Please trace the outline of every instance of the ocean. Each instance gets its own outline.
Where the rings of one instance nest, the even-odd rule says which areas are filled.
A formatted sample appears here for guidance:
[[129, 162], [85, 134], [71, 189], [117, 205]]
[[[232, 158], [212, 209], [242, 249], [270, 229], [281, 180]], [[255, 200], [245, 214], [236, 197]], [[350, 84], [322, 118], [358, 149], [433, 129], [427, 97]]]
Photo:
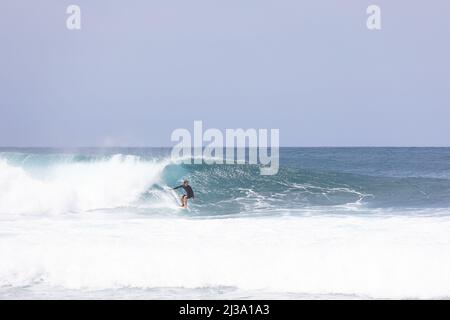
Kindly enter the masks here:
[[[448, 299], [450, 295], [450, 148], [280, 148], [280, 171], [274, 176], [261, 176], [258, 165], [193, 165], [170, 160], [170, 148], [42, 149], [0, 148], [0, 299], [188, 299]], [[169, 189], [181, 184], [187, 178], [196, 193], [187, 210], [179, 207], [180, 192]]]

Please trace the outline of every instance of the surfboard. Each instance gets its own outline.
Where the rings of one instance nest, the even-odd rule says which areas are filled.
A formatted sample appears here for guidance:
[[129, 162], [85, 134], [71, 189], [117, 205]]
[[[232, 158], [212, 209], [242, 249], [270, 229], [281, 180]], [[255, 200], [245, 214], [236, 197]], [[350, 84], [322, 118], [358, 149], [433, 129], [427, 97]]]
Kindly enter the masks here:
[[169, 193], [171, 197], [179, 208], [182, 209], [181, 204], [181, 200], [180, 202], [181, 196], [181, 194], [177, 194], [173, 189], [169, 187], [165, 187], [164, 189]]

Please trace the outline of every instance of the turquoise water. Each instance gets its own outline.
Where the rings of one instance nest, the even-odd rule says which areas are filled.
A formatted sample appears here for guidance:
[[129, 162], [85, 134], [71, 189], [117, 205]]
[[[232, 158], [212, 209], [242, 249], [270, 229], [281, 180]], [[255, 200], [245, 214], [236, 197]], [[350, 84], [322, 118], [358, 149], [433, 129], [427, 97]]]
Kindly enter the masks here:
[[[112, 202], [98, 201], [100, 208], [93, 205], [85, 208], [91, 210], [115, 207], [114, 203], [120, 203], [119, 207], [139, 208], [167, 200], [164, 196], [168, 187], [179, 185], [183, 178], [189, 179], [197, 195], [189, 214], [199, 216], [241, 215], [286, 213], [291, 214], [302, 214], [307, 209], [320, 209], [327, 213], [338, 212], [347, 205], [369, 214], [370, 210], [381, 209], [397, 210], [433, 208], [446, 208], [450, 206], [450, 148], [281, 148], [280, 157], [281, 167], [278, 174], [273, 176], [260, 176], [258, 165], [190, 165], [168, 161], [171, 149], [157, 148], [152, 149], [92, 149], [70, 150], [38, 149], [26, 150], [2, 149], [0, 155], [0, 161], [6, 161], [8, 166], [20, 168], [29, 173], [31, 178], [49, 183], [62, 177], [56, 177], [53, 170], [64, 167], [74, 180], [72, 187], [66, 186], [72, 195], [80, 197], [80, 203], [84, 201], [78, 190], [76, 175], [80, 178], [80, 183], [98, 184], [98, 171], [108, 176], [108, 170], [124, 179], [111, 181], [112, 185], [129, 184], [133, 189], [133, 174], [127, 177], [126, 170], [139, 171], [148, 175], [148, 181], [142, 181], [138, 175], [142, 188], [129, 195], [129, 190], [123, 191], [133, 199]], [[17, 193], [10, 196], [25, 201], [27, 194], [21, 194], [19, 185]], [[67, 210], [71, 212], [84, 207], [68, 203]], [[163, 213], [164, 205], [157, 210], [148, 209], [147, 214]], [[77, 172], [84, 164], [89, 173]], [[64, 195], [53, 194], [59, 200], [64, 201]], [[56, 209], [48, 206], [48, 212]], [[1, 208], [7, 214], [9, 208]], [[104, 192], [98, 192], [103, 196], [108, 197]]]

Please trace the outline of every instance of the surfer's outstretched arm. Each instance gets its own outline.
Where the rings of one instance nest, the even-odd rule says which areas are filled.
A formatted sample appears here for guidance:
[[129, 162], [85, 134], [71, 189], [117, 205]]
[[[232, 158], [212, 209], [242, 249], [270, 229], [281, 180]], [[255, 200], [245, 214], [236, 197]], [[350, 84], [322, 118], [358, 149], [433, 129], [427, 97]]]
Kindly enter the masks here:
[[180, 188], [184, 186], [181, 185], [173, 188], [171, 189], [174, 190], [175, 190]]

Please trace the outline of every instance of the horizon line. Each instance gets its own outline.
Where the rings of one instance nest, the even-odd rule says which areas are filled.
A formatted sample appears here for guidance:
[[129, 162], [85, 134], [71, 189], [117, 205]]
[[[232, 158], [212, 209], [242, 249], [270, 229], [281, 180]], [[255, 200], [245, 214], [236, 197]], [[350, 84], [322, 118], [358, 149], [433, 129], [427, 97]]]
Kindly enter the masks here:
[[[174, 147], [172, 146], [0, 146], [0, 149], [105, 149], [124, 148], [147, 149], [153, 148], [156, 149], [169, 149]], [[367, 145], [344, 145], [340, 146], [326, 145], [319, 145], [315, 146], [279, 146], [279, 148], [450, 148], [450, 145], [431, 145], [427, 146], [407, 145], [402, 146], [400, 145], [377, 145], [373, 146]], [[271, 146], [267, 146], [267, 148], [271, 148]], [[247, 145], [245, 148], [249, 148]]]

